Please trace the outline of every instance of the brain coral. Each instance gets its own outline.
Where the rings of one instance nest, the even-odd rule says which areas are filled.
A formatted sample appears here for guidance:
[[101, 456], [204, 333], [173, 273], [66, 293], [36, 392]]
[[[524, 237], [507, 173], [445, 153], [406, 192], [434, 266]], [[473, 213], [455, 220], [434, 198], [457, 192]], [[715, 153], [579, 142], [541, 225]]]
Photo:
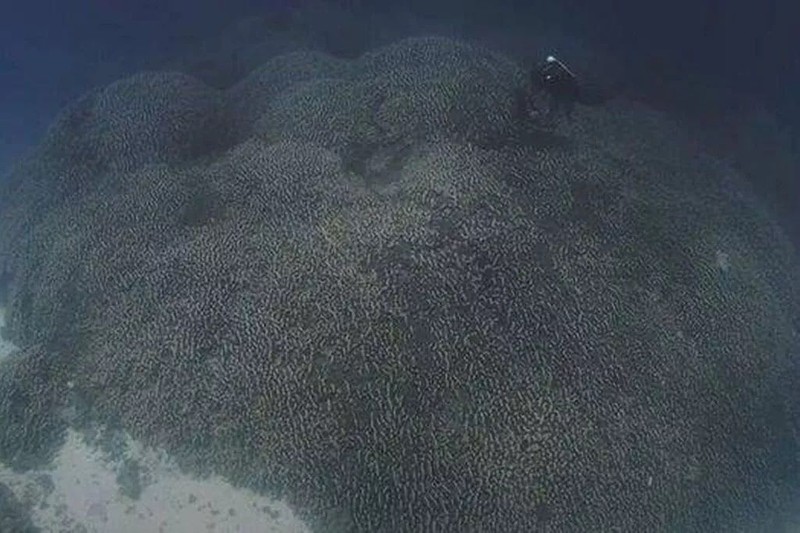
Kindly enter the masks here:
[[553, 138], [525, 136], [513, 105], [524, 78], [517, 66], [496, 54], [458, 42], [435, 38], [406, 40], [348, 62], [303, 52], [280, 57], [223, 93], [180, 74], [142, 74], [90, 94], [63, 113], [35, 154], [16, 169], [3, 192], [0, 258], [8, 286], [9, 332], [23, 350], [0, 365], [0, 458], [23, 468], [48, 457], [65, 425], [84, 418], [121, 425], [140, 438], [171, 450], [189, 470], [220, 472], [241, 485], [287, 498], [321, 531], [725, 531], [778, 524], [800, 489], [800, 407], [798, 265], [788, 242], [731, 169], [693, 149], [666, 116], [620, 101], [605, 109], [583, 109]]

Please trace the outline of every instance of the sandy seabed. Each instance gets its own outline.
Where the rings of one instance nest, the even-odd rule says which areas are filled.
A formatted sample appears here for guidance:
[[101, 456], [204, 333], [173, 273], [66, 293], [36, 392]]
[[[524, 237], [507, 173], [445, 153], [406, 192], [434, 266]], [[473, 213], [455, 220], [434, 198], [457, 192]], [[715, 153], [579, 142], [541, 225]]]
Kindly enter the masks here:
[[220, 478], [196, 479], [180, 472], [165, 454], [144, 448], [129, 439], [126, 458], [135, 460], [141, 465], [146, 481], [138, 498], [134, 499], [125, 495], [116, 480], [122, 461], [108, 460], [101, 451], [88, 445], [79, 433], [69, 429], [65, 443], [50, 468], [18, 474], [0, 467], [0, 478], [31, 511], [32, 522], [44, 531], [89, 532], [243, 532], [305, 533], [310, 531], [292, 512], [286, 504], [260, 496], [250, 491], [235, 488]]
[[[267, 498], [248, 490], [237, 489], [219, 477], [197, 479], [183, 473], [164, 452], [142, 446], [128, 436], [121, 457], [114, 459], [87, 441], [82, 434], [69, 429], [64, 444], [48, 468], [18, 474], [0, 463], [0, 483], [6, 484], [23, 504], [30, 509], [31, 519], [43, 532], [84, 533], [95, 532], [124, 533], [158, 532], [173, 533], [231, 532], [254, 533], [310, 533], [310, 529], [299, 519], [285, 503]], [[141, 473], [141, 491], [134, 498], [120, 485], [118, 476], [126, 461], [135, 461]], [[0, 340], [0, 359], [9, 355], [14, 349], [12, 344]], [[0, 307], [0, 328], [3, 323], [3, 311]]]

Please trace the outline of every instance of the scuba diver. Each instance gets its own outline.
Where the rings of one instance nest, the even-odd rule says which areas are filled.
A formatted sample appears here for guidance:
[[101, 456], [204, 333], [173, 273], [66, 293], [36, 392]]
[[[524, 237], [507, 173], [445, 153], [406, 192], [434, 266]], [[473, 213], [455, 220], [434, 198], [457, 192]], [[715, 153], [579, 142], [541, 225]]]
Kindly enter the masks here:
[[592, 106], [602, 105], [611, 96], [597, 86], [593, 86], [579, 79], [574, 72], [561, 61], [551, 54], [546, 58], [545, 62], [532, 72], [528, 98], [528, 114], [538, 125], [550, 129], [555, 127], [560, 117], [570, 119], [576, 103]]

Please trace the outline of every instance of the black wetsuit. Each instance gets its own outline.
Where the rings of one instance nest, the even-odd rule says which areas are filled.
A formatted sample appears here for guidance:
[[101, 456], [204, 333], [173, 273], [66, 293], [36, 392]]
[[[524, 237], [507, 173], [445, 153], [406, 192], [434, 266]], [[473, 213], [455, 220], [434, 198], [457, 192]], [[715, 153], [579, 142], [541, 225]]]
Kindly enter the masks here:
[[576, 78], [563, 64], [556, 60], [546, 62], [533, 73], [532, 85], [536, 87], [537, 85], [551, 97], [551, 106], [550, 113], [562, 113], [567, 116], [571, 116], [574, 105], [580, 99], [580, 87]]
[[608, 99], [609, 95], [598, 87], [585, 85], [559, 60], [551, 56], [541, 65], [531, 73], [531, 91], [529, 97], [529, 114], [544, 126], [553, 127], [560, 116], [570, 118], [576, 103], [593, 106], [603, 104]]

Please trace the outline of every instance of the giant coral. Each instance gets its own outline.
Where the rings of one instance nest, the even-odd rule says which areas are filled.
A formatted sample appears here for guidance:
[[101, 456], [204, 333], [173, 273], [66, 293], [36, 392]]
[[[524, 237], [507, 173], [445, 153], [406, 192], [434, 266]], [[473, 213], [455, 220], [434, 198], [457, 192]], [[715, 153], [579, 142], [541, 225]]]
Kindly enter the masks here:
[[[349, 62], [303, 52], [279, 57], [223, 93], [181, 74], [141, 74], [87, 95], [62, 113], [33, 157], [17, 169], [4, 194], [0, 257], [10, 274], [10, 332], [25, 351], [0, 367], [0, 452], [5, 461], [47, 449], [61, 425], [59, 392], [67, 389], [90, 417], [120, 423], [136, 436], [169, 449], [189, 468], [212, 470], [257, 490], [284, 495], [323, 531], [627, 531], [735, 529], [779, 512], [799, 486], [798, 268], [785, 238], [726, 166], [694, 150], [664, 115], [620, 101], [605, 109], [583, 110], [554, 138], [521, 135], [515, 101], [526, 76], [501, 55], [448, 39], [408, 39]], [[22, 383], [13, 376], [39, 375]]]

